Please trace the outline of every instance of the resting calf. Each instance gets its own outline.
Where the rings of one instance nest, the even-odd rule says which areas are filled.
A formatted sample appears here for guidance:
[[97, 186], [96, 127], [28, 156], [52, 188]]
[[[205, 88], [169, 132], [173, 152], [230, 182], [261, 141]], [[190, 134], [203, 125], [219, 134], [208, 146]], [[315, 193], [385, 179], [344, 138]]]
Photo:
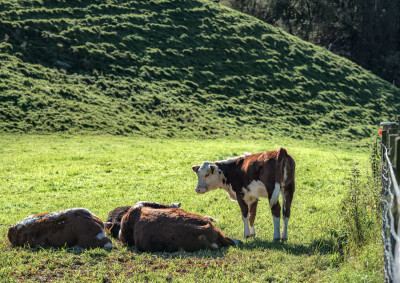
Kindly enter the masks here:
[[157, 209], [144, 206], [142, 207], [136, 206], [131, 208], [123, 217], [121, 223], [121, 229], [119, 235], [121, 242], [128, 245], [135, 245], [139, 251], [166, 251], [173, 252], [182, 249], [191, 252], [206, 248], [215, 249], [221, 247], [232, 246], [239, 243], [239, 241], [228, 238], [217, 228], [213, 226], [210, 220], [199, 215], [182, 210], [178, 208], [163, 208]]
[[[122, 218], [128, 211], [132, 206], [126, 206], [122, 207], [118, 207], [113, 210], [109, 212], [109, 214], [105, 223], [105, 225], [110, 231], [111, 236], [115, 238], [117, 238], [120, 230], [120, 223]], [[135, 206], [145, 206], [155, 208], [178, 208], [180, 207], [180, 203], [172, 203], [169, 205], [159, 203], [155, 202], [140, 201], [135, 204]]]
[[82, 208], [75, 208], [62, 211], [50, 213], [45, 213], [29, 216], [9, 228], [7, 236], [9, 240], [13, 245], [20, 246], [27, 244], [31, 246], [47, 246], [59, 248], [65, 246], [72, 247], [76, 246], [82, 248], [112, 248], [111, 240], [106, 237], [102, 220], [86, 209]]

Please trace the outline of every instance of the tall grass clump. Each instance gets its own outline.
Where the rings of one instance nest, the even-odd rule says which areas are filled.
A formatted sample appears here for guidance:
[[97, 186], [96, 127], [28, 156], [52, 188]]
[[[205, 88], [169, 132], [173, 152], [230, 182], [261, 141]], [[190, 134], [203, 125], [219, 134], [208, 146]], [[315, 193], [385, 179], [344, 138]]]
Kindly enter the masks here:
[[[363, 175], [357, 163], [353, 163], [348, 181], [345, 184], [348, 189], [340, 208], [340, 214], [336, 227], [332, 229], [332, 235], [334, 239], [335, 247], [335, 251], [331, 258], [332, 265], [338, 267], [345, 261], [358, 268], [364, 272], [377, 274], [378, 278], [382, 275], [382, 258], [383, 248], [381, 242], [381, 215], [380, 196], [381, 192], [380, 169], [380, 163], [377, 144], [372, 147], [370, 162], [370, 166]], [[354, 279], [347, 272], [346, 279]], [[358, 274], [357, 277], [362, 275]]]

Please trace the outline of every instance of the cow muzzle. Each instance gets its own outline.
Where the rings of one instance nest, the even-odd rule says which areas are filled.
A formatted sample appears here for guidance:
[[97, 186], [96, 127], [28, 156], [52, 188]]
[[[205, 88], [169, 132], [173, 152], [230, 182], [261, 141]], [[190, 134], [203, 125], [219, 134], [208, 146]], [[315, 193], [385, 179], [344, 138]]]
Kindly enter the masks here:
[[195, 190], [198, 194], [202, 194], [208, 191], [207, 190], [206, 188], [202, 188], [196, 187]]

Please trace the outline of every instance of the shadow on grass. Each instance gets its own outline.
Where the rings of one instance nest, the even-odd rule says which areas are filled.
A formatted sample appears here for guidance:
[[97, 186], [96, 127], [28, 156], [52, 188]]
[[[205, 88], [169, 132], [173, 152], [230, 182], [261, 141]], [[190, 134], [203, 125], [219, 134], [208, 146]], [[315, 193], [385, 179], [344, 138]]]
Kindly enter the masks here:
[[181, 250], [174, 252], [166, 252], [168, 251], [160, 252], [143, 252], [139, 251], [134, 247], [128, 247], [127, 250], [132, 253], [134, 253], [138, 256], [142, 256], [140, 255], [147, 256], [145, 255], [155, 256], [166, 259], [174, 259], [178, 258], [182, 259], [191, 258], [195, 259], [202, 258], [206, 258], [215, 259], [224, 257], [226, 253], [228, 253], [229, 248], [226, 247], [215, 250], [207, 249], [201, 250], [194, 252], [188, 252], [181, 249]]
[[[134, 246], [126, 247], [117, 241], [113, 241], [113, 249], [102, 249], [98, 248], [94, 249], [85, 249], [74, 247], [75, 248], [65, 247], [61, 248], [45, 247], [35, 246], [37, 247], [31, 247], [27, 245], [23, 247], [13, 247], [18, 249], [22, 249], [26, 251], [35, 252], [45, 251], [50, 252], [65, 252], [71, 254], [79, 255], [86, 253], [93, 259], [101, 259], [107, 257], [109, 253], [119, 253], [125, 249], [130, 253], [137, 256], [155, 256], [166, 259], [183, 258], [222, 258], [230, 249], [226, 247], [216, 250], [206, 249], [194, 252], [189, 252], [182, 250], [175, 252], [142, 252], [138, 250]], [[295, 255], [329, 254], [333, 253], [334, 249], [334, 242], [330, 239], [317, 239], [310, 243], [299, 244], [287, 242], [273, 242], [268, 240], [258, 239], [254, 239], [243, 242], [235, 247], [235, 248], [243, 251], [264, 249], [269, 250], [273, 250], [284, 251], [290, 254]]]
[[333, 253], [334, 245], [335, 247], [333, 240], [329, 239], [317, 239], [310, 243], [299, 244], [295, 243], [290, 243], [290, 241], [286, 242], [276, 242], [265, 240], [259, 239], [255, 239], [252, 241], [246, 241], [241, 245], [238, 246], [239, 249], [244, 250], [260, 249], [261, 248], [274, 250], [285, 251], [291, 254], [296, 255], [300, 255], [317, 254], [315, 253], [324, 254], [328, 254]]

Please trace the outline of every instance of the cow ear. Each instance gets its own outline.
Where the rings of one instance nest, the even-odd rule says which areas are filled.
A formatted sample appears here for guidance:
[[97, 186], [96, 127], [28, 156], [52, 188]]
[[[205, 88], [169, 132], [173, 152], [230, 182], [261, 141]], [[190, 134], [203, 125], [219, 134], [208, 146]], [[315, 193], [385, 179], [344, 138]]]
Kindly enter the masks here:
[[199, 165], [194, 165], [193, 164], [192, 169], [195, 173], [197, 173], [200, 167]]
[[214, 174], [216, 170], [216, 166], [214, 165], [210, 165], [210, 170], [211, 174]]

